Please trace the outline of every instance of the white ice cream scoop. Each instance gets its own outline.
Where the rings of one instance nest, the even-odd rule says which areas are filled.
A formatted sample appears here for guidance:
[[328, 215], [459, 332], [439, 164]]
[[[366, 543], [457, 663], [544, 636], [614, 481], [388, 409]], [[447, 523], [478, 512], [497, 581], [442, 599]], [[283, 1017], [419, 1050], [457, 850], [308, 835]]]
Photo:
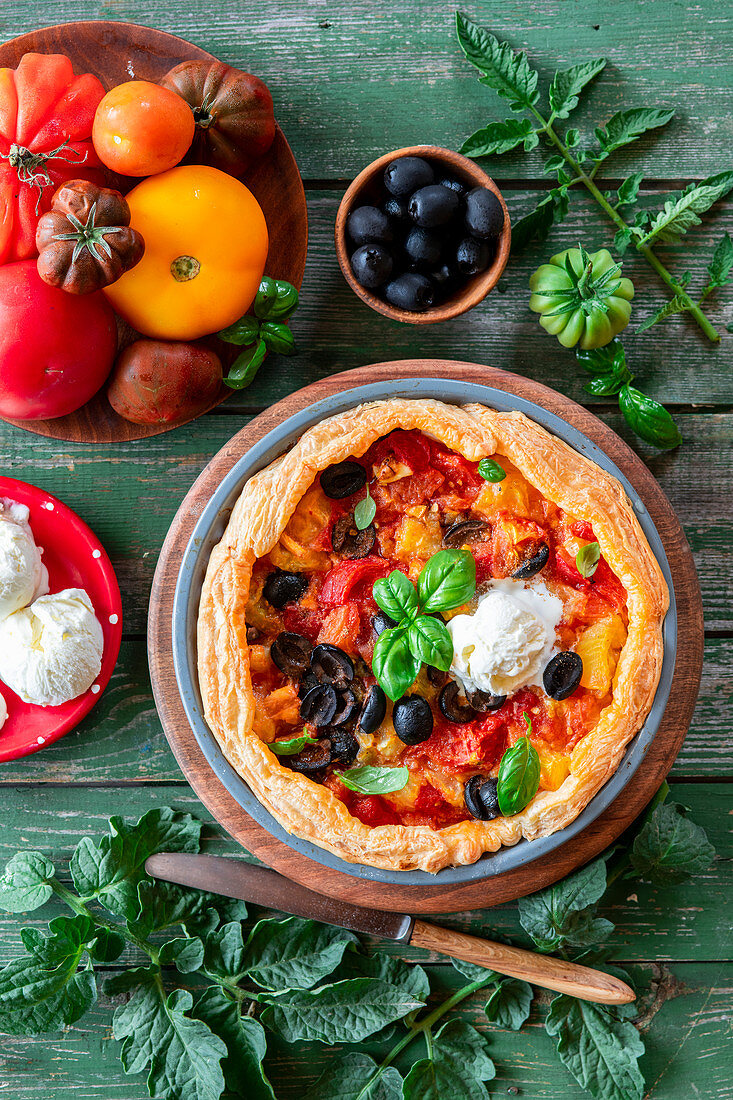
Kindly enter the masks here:
[[0, 692], [0, 730], [6, 722], [8, 715], [7, 705], [5, 699]]
[[30, 603], [39, 596], [48, 592], [48, 573], [41, 559], [41, 550], [37, 547], [28, 522], [30, 510], [25, 506], [4, 498], [0, 498], [0, 620]]
[[18, 610], [0, 622], [0, 678], [27, 703], [45, 706], [56, 706], [75, 698], [88, 690], [100, 672], [103, 649], [103, 633], [88, 595], [83, 589], [67, 589], [54, 594], [41, 596], [29, 607]]

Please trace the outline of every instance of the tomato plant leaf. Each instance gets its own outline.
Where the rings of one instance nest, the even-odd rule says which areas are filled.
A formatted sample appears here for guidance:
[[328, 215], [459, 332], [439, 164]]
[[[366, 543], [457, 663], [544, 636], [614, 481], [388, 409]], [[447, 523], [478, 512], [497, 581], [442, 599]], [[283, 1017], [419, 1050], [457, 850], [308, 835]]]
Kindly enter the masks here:
[[339, 980], [358, 977], [370, 977], [379, 979], [403, 990], [424, 1001], [428, 999], [430, 989], [427, 974], [421, 966], [414, 964], [408, 964], [395, 956], [378, 953], [365, 954], [358, 943], [348, 945], [340, 964], [335, 973], [335, 977]]
[[474, 23], [461, 12], [456, 12], [456, 23], [458, 42], [466, 57], [481, 73], [480, 82], [494, 89], [501, 96], [509, 100], [511, 110], [520, 111], [533, 106], [540, 96], [537, 89], [538, 73], [531, 68], [524, 53], [516, 52], [505, 42], [501, 42], [492, 34]]
[[498, 1026], [516, 1031], [520, 1029], [529, 1016], [533, 993], [531, 986], [524, 980], [510, 978], [502, 981], [492, 993], [485, 1007], [485, 1011], [489, 1020]]
[[259, 921], [251, 931], [245, 947], [243, 963], [248, 979], [268, 990], [287, 989], [308, 989], [333, 972], [340, 962], [347, 946], [358, 942], [354, 934], [344, 929], [294, 917], [281, 921], [267, 919]]
[[552, 1001], [545, 1023], [547, 1033], [555, 1039], [558, 1055], [579, 1084], [598, 1100], [641, 1100], [645, 1085], [637, 1062], [644, 1052], [644, 1044], [637, 1030], [626, 1017], [630, 1005], [615, 1010], [561, 995]]
[[605, 127], [596, 127], [595, 134], [601, 149], [592, 159], [600, 163], [618, 149], [637, 140], [646, 132], [666, 125], [674, 115], [674, 110], [650, 108], [632, 108], [615, 113]]
[[486, 1100], [489, 1094], [483, 1082], [494, 1079], [496, 1071], [492, 1060], [489, 1056], [487, 1040], [473, 1027], [462, 1020], [452, 1020], [445, 1024], [434, 1037], [433, 1056], [415, 1063], [404, 1081], [404, 1100], [444, 1100], [448, 1097], [452, 1100]]
[[378, 979], [357, 978], [338, 982], [312, 990], [289, 990], [277, 995], [273, 994], [262, 1015], [262, 1021], [289, 1042], [303, 1040], [337, 1044], [347, 1034], [350, 1042], [358, 1042], [392, 1022], [423, 1006], [423, 1001]]
[[520, 219], [512, 228], [512, 237], [511, 248], [512, 254], [517, 254], [531, 243], [535, 242], [540, 243], [547, 239], [550, 230], [555, 222], [563, 222], [568, 210], [568, 201], [565, 187], [550, 190], [534, 210]]
[[717, 246], [707, 269], [709, 280], [702, 293], [702, 297], [706, 297], [714, 290], [724, 286], [731, 282], [731, 272], [733, 268], [733, 242], [727, 231]]
[[172, 883], [145, 879], [138, 885], [138, 904], [139, 914], [134, 921], [128, 921], [128, 925], [135, 934], [146, 938], [152, 933], [176, 927], [182, 927], [187, 935], [204, 937], [222, 921], [244, 919], [247, 914], [246, 903], [206, 892], [185, 888]]
[[0, 909], [10, 913], [30, 912], [44, 905], [53, 894], [53, 888], [50, 884], [55, 877], [54, 865], [42, 853], [31, 851], [18, 853], [9, 860], [0, 879]]
[[659, 322], [674, 314], [686, 311], [689, 307], [685, 300], [676, 294], [674, 297], [663, 304], [652, 316], [648, 318], [641, 324], [635, 330], [637, 334], [647, 330]]
[[275, 1100], [275, 1095], [267, 1078], [262, 1064], [266, 1051], [266, 1036], [263, 1026], [251, 1016], [242, 1014], [242, 1006], [228, 996], [221, 987], [211, 986], [198, 997], [193, 1007], [192, 1015], [206, 1024], [226, 1045], [227, 1053], [221, 1064], [228, 1095], [232, 1095], [240, 1100]]
[[613, 927], [609, 922], [593, 918], [593, 908], [606, 890], [606, 866], [603, 860], [599, 859], [557, 883], [532, 895], [519, 899], [518, 905], [520, 922], [523, 928], [534, 941], [540, 951], [547, 952], [556, 950], [564, 944], [585, 945], [590, 942], [598, 942], [609, 935]]
[[715, 855], [715, 850], [710, 843], [704, 830], [686, 817], [681, 806], [675, 803], [666, 803], [657, 806], [635, 839], [631, 852], [631, 863], [639, 875], [658, 885], [672, 885], [707, 869]]
[[733, 187], [733, 171], [724, 171], [697, 184], [692, 184], [679, 194], [667, 200], [662, 209], [652, 218], [649, 230], [641, 239], [641, 245], [648, 245], [657, 240], [675, 243], [693, 226], [700, 224], [701, 220], [698, 215], [705, 212], [716, 202], [727, 194]]
[[580, 95], [583, 90], [604, 68], [607, 62], [605, 58], [600, 58], [571, 67], [565, 71], [556, 72], [549, 90], [549, 101], [554, 117], [566, 119], [578, 104]]
[[526, 152], [538, 146], [539, 138], [529, 119], [516, 119], [510, 118], [500, 122], [492, 122], [481, 128], [465, 140], [459, 151], [464, 155], [474, 158], [493, 155], [500, 155], [522, 145]]
[[394, 1067], [386, 1067], [372, 1084], [368, 1084], [378, 1071], [377, 1063], [368, 1055], [357, 1052], [350, 1052], [340, 1056], [331, 1062], [318, 1080], [308, 1090], [302, 1100], [367, 1100], [403, 1100], [403, 1079]]
[[640, 171], [628, 177], [622, 182], [617, 191], [616, 202], [617, 207], [634, 204], [637, 200], [640, 185], [643, 179], [644, 173]]

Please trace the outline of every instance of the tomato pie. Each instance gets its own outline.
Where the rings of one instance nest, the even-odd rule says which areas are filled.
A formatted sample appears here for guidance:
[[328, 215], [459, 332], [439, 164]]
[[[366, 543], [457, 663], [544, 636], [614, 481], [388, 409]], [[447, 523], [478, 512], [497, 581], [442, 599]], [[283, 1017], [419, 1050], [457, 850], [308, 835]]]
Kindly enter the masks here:
[[620, 482], [520, 413], [500, 413], [478, 404], [459, 407], [432, 400], [392, 399], [362, 405], [313, 426], [289, 451], [246, 482], [221, 541], [210, 555], [198, 619], [198, 668], [206, 718], [227, 757], [262, 803], [287, 830], [353, 862], [384, 868], [436, 870], [472, 862], [502, 846], [547, 835], [571, 823], [613, 773], [651, 708], [662, 664], [662, 628], [669, 592]]

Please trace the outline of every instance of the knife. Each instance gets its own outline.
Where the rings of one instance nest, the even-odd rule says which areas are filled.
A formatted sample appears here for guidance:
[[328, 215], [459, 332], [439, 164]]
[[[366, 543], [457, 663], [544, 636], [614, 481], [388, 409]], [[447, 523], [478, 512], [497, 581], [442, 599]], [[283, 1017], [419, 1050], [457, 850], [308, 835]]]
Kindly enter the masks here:
[[629, 986], [613, 976], [578, 964], [468, 935], [403, 914], [372, 909], [340, 901], [315, 892], [265, 867], [214, 855], [174, 853], [158, 853], [147, 858], [144, 869], [152, 877], [246, 901], [269, 908], [446, 955], [583, 1000], [606, 1004], [632, 1003], [636, 996]]

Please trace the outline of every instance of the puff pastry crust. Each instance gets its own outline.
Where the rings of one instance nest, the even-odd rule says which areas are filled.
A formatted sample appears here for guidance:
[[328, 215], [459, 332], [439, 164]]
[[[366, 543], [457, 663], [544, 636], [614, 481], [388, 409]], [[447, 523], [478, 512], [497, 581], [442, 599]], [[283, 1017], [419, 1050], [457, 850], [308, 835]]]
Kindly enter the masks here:
[[[622, 486], [616, 479], [519, 412], [502, 413], [477, 404], [459, 407], [434, 400], [391, 399], [362, 405], [328, 419], [306, 431], [293, 448], [250, 479], [243, 488], [224, 535], [211, 555], [202, 592], [198, 622], [198, 671], [206, 719], [231, 764], [245, 779], [256, 796], [288, 832], [309, 840], [349, 862], [390, 869], [421, 869], [433, 873], [451, 865], [469, 864], [502, 846], [549, 835], [571, 823], [617, 769], [627, 744], [640, 729], [650, 709], [658, 683], [662, 660], [662, 624], [669, 602], [665, 581]], [[297, 505], [321, 470], [350, 456], [361, 457], [375, 441], [397, 428], [417, 429], [473, 462], [492, 455], [505, 455], [543, 496], [574, 516], [591, 523], [602, 554], [627, 591], [628, 633], [615, 670], [612, 698], [595, 727], [572, 749], [567, 776], [556, 791], [540, 790], [525, 809], [513, 817], [488, 821], [466, 820], [437, 830], [423, 825], [367, 825], [356, 819], [330, 789], [283, 766], [253, 729], [254, 708], [245, 617], [253, 564], [275, 546]]]

